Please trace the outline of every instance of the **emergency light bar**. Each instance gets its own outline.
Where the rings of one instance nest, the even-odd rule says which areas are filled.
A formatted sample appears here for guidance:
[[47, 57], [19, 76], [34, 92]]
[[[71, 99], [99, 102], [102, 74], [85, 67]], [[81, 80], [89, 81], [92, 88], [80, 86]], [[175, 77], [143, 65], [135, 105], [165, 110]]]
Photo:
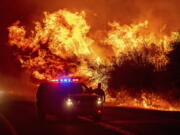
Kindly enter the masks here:
[[59, 80], [61, 81], [60, 82], [64, 83], [63, 82], [65, 83], [66, 82], [72, 82], [72, 79], [70, 78], [63, 78]]
[[77, 78], [70, 78], [66, 77], [68, 78], [62, 78], [58, 80], [59, 79], [51, 80], [53, 82], [68, 83], [75, 82], [79, 82], [79, 79]]

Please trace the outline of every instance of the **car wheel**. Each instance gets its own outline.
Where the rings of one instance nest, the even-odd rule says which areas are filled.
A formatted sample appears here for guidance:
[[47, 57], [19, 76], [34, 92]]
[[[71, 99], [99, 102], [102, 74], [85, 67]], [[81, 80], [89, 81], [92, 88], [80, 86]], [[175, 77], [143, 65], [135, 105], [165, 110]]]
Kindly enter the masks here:
[[43, 110], [42, 108], [42, 104], [40, 102], [36, 102], [37, 115], [38, 115], [39, 120], [45, 120], [46, 116], [46, 115]]
[[42, 111], [38, 109], [38, 116], [39, 120], [43, 121], [46, 120], [46, 114]]
[[46, 115], [44, 113], [40, 113], [42, 114], [39, 114], [39, 118], [41, 121], [45, 121], [46, 119]]

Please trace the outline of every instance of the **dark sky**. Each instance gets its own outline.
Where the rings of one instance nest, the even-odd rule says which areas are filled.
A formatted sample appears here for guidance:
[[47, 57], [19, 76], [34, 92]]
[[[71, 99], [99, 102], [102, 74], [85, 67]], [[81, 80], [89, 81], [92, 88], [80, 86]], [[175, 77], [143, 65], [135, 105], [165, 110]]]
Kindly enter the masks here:
[[65, 8], [70, 10], [77, 11], [85, 10], [87, 13], [87, 19], [89, 24], [94, 28], [91, 29], [102, 29], [106, 27], [107, 21], [111, 21], [115, 20], [120, 22], [120, 24], [129, 24], [133, 22], [136, 22], [140, 20], [148, 19], [152, 20], [153, 26], [158, 27], [163, 26], [161, 25], [167, 24], [168, 31], [172, 31], [176, 30], [180, 28], [180, 4], [179, 0], [148, 0], [150, 1], [144, 0], [2, 0], [0, 3], [0, 89], [5, 88], [10, 88], [14, 89], [19, 88], [23, 86], [23, 88], [27, 87], [29, 79], [25, 76], [23, 71], [17, 65], [11, 53], [11, 50], [7, 46], [8, 36], [7, 27], [17, 20], [21, 21], [23, 25], [30, 26], [33, 21], [40, 20], [42, 16], [42, 11], [55, 11], [59, 9]]

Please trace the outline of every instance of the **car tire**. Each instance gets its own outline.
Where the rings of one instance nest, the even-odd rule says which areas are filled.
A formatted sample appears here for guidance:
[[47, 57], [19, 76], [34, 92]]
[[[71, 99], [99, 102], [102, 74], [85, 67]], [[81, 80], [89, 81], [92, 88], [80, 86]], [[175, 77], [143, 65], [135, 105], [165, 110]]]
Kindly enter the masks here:
[[39, 116], [39, 120], [44, 121], [46, 120], [46, 115], [44, 113], [40, 113]]
[[38, 116], [39, 120], [44, 121], [46, 120], [46, 115], [42, 110], [38, 109]]
[[36, 102], [36, 106], [38, 118], [39, 120], [44, 121], [46, 119], [46, 115], [43, 110], [42, 107], [42, 106], [41, 102]]

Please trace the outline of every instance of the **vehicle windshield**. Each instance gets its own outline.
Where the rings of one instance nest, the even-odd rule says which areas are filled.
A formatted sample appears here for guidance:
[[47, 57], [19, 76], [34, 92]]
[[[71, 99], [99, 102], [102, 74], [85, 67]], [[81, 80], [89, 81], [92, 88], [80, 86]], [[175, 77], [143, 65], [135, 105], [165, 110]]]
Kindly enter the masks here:
[[47, 83], [49, 84], [44, 85], [45, 89], [47, 89], [49, 91], [57, 91], [61, 93], [62, 94], [74, 94], [87, 93], [88, 91], [88, 90], [87, 86], [81, 83], [67, 83], [63, 84], [59, 83], [55, 84], [51, 83]]
[[74, 83], [70, 84], [63, 84], [59, 85], [59, 88], [57, 88], [61, 91], [68, 92], [70, 94], [75, 94], [86, 93], [87, 91], [86, 87], [82, 84], [80, 83]]

